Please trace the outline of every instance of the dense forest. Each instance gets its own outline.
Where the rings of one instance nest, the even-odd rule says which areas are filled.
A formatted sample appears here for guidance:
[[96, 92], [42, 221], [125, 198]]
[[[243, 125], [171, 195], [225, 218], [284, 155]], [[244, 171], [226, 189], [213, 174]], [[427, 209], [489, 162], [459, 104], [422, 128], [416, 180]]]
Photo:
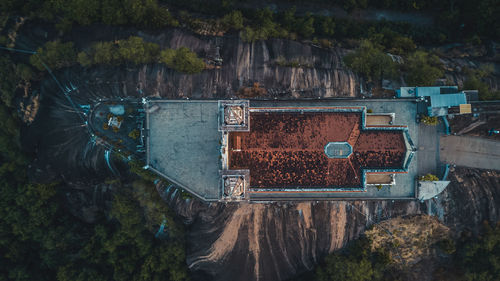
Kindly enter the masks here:
[[[96, 224], [85, 223], [70, 214], [64, 204], [65, 185], [61, 182], [37, 183], [30, 180], [27, 173], [30, 156], [23, 152], [20, 145], [20, 122], [13, 101], [17, 85], [30, 78], [33, 72], [27, 65], [15, 62], [5, 53], [0, 56], [0, 90], [2, 94], [0, 108], [0, 163], [0, 280], [186, 280], [188, 275], [185, 263], [183, 226], [175, 221], [172, 214], [161, 200], [152, 182], [130, 174], [131, 185], [122, 184], [119, 180], [111, 180], [108, 184], [116, 188], [110, 213], [101, 213], [101, 217]], [[163, 221], [167, 226], [168, 232], [165, 238], [158, 239], [153, 235]]]
[[[133, 36], [119, 41], [92, 42], [89, 48], [78, 50], [72, 42], [50, 41], [37, 49], [37, 54], [28, 56], [0, 50], [0, 280], [187, 280], [189, 275], [185, 262], [184, 229], [156, 192], [150, 175], [146, 175], [133, 163], [126, 180], [109, 179], [108, 184], [115, 189], [110, 210], [102, 213], [96, 224], [88, 224], [71, 215], [64, 204], [64, 182], [38, 183], [29, 178], [28, 168], [33, 156], [24, 153], [20, 141], [20, 122], [15, 95], [22, 86], [46, 76], [44, 63], [54, 70], [76, 65], [88, 67], [99, 64], [120, 65], [129, 64], [162, 63], [176, 71], [189, 74], [201, 72], [205, 68], [203, 60], [187, 48], [161, 49], [158, 45]], [[2, 28], [16, 16], [26, 17], [30, 20], [53, 24], [61, 33], [70, 32], [73, 26], [98, 24], [124, 26], [155, 30], [171, 27], [195, 29], [207, 22], [226, 32], [237, 34], [246, 42], [276, 38], [303, 40], [324, 48], [330, 48], [339, 45], [355, 49], [344, 60], [347, 66], [369, 81], [378, 81], [404, 74], [407, 83], [428, 86], [444, 74], [437, 55], [417, 47], [457, 42], [477, 45], [500, 39], [500, 0], [397, 1], [393, 0], [281, 0], [293, 6], [284, 10], [240, 8], [244, 0], [162, 0], [105, 0], [67, 0], [0, 0], [0, 47], [12, 43]], [[345, 250], [328, 256], [315, 272], [309, 274], [306, 280], [385, 280], [393, 278], [393, 272], [384, 270], [390, 261], [384, 252], [369, 252], [365, 246], [369, 241], [363, 239]], [[499, 278], [498, 261], [500, 228], [485, 226], [485, 235], [478, 239], [467, 237], [455, 243], [440, 246], [454, 258], [454, 267], [464, 272], [465, 280], [494, 280]], [[297, 11], [303, 3], [338, 6], [350, 13], [369, 8], [428, 13], [434, 17], [435, 23], [431, 28], [387, 21], [363, 22]], [[492, 92], [482, 79], [491, 71], [466, 69], [465, 89], [479, 89], [483, 99], [499, 98], [500, 94]], [[167, 224], [167, 237], [154, 238], [161, 223]], [[404, 56], [405, 64], [397, 65], [386, 53]]]

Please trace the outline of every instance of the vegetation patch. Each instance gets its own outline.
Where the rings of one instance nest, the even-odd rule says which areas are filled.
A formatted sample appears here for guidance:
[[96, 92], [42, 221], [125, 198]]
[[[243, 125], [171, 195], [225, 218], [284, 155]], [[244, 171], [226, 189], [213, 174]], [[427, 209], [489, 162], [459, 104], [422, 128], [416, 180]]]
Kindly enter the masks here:
[[379, 249], [387, 250], [394, 263], [410, 265], [408, 264], [414, 264], [420, 260], [431, 255], [434, 250], [433, 245], [441, 240], [449, 238], [449, 229], [441, 223], [436, 218], [424, 215], [405, 218], [400, 217], [384, 221], [375, 225], [369, 230], [364, 233], [371, 242], [372, 251], [376, 251]]

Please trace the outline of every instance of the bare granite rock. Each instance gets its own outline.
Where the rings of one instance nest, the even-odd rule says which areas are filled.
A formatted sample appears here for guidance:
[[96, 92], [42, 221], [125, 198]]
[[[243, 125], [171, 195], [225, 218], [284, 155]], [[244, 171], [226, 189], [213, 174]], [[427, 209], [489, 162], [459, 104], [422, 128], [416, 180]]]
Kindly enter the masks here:
[[193, 199], [183, 200], [174, 189], [168, 189], [164, 197], [170, 205], [189, 224], [187, 258], [187, 263], [191, 270], [204, 272], [214, 280], [284, 280], [304, 271], [311, 270], [325, 256], [335, 250], [342, 248], [346, 243], [359, 237], [368, 226], [383, 220], [399, 216], [421, 213], [420, 204], [415, 201], [396, 202], [388, 201], [367, 201], [349, 202], [343, 201], [259, 204], [255, 203], [227, 204], [219, 203], [205, 204]]

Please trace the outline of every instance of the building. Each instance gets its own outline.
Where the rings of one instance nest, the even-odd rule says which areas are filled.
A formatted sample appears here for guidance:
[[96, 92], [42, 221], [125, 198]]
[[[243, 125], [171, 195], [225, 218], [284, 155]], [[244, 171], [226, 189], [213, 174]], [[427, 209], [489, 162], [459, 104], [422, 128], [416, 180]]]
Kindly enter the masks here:
[[[396, 120], [414, 122], [416, 103], [398, 100], [376, 101], [250, 102], [246, 100], [194, 101], [151, 100], [146, 102], [147, 168], [161, 175], [174, 184], [183, 188], [206, 201], [241, 201], [304, 200], [358, 199], [362, 198], [385, 199], [413, 199], [417, 197], [415, 189], [416, 168], [413, 160], [416, 150], [412, 140], [416, 130], [414, 124], [398, 124]], [[376, 113], [368, 113], [368, 107], [378, 109]]]
[[427, 107], [427, 116], [443, 116], [448, 115], [448, 110], [453, 107], [458, 107], [460, 115], [461, 114], [471, 113], [471, 107], [469, 103], [470, 100], [477, 100], [477, 91], [458, 91], [458, 86], [435, 86], [431, 87], [402, 87], [398, 90], [396, 92], [398, 98], [418, 98], [425, 102]]

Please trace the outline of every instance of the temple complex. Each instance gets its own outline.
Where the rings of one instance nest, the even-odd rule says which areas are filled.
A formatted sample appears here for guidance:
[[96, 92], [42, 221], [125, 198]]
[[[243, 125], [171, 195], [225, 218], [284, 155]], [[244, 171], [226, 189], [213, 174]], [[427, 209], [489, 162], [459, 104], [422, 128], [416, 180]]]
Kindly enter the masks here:
[[[415, 156], [416, 148], [413, 143], [412, 133], [415, 129], [401, 121], [415, 121], [407, 116], [398, 116], [398, 112], [411, 115], [415, 105], [407, 101], [392, 101], [395, 110], [374, 113], [372, 107], [381, 106], [391, 108], [391, 102], [385, 103], [390, 106], [370, 102], [363, 103], [354, 101], [276, 102], [262, 102], [243, 100], [199, 101], [177, 100], [151, 100], [146, 103], [147, 168], [161, 175], [172, 183], [186, 189], [205, 201], [243, 201], [256, 200], [263, 201], [283, 199], [299, 200], [303, 199], [368, 198], [416, 198], [415, 181], [416, 168], [412, 160]], [[411, 111], [406, 113], [403, 108], [395, 109], [402, 103]]]

